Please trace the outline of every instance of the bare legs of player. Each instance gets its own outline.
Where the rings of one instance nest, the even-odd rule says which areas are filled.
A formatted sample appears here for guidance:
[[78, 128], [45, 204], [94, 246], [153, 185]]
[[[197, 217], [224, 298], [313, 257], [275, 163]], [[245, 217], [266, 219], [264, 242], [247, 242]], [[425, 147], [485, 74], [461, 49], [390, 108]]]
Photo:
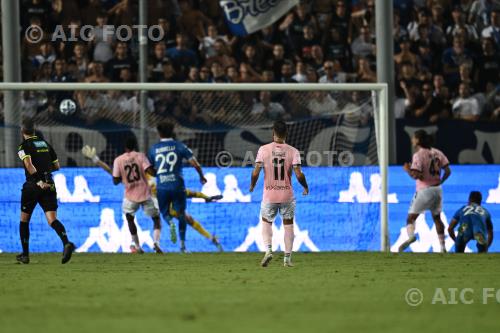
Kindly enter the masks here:
[[153, 238], [154, 244], [154, 248], [155, 252], [159, 254], [163, 253], [160, 246], [161, 225], [161, 220], [159, 215], [152, 217], [152, 218], [154, 225]]
[[410, 245], [411, 244], [416, 241], [415, 232], [415, 222], [418, 216], [418, 214], [408, 214], [406, 227], [408, 236], [408, 240], [401, 244], [399, 248], [399, 252], [402, 252], [406, 250]]
[[130, 247], [132, 253], [136, 253], [143, 254], [144, 252], [140, 245], [139, 236], [138, 238], [137, 228], [135, 224], [134, 217], [134, 215], [130, 214], [126, 213], [128, 214], [125, 214], [128, 224], [129, 230], [130, 231], [132, 240], [134, 244]]
[[441, 249], [441, 253], [446, 253], [445, 240], [445, 227], [443, 222], [441, 221], [440, 214], [438, 214], [432, 216], [434, 223], [435, 224]]
[[[415, 232], [415, 222], [419, 214], [408, 214], [406, 227], [408, 235], [408, 240], [402, 244], [399, 248], [399, 252], [402, 252], [408, 248], [410, 244], [416, 241]], [[440, 218], [440, 213], [432, 217], [434, 221], [436, 228], [441, 249], [441, 253], [446, 253], [445, 241], [444, 230], [445, 228], [443, 223]]]
[[[293, 265], [291, 261], [291, 255], [293, 247], [294, 232], [293, 231], [293, 219], [283, 219], [285, 251], [284, 262], [284, 267], [292, 267]], [[266, 248], [266, 252], [261, 262], [261, 267], [267, 267], [272, 259], [272, 223], [264, 218], [262, 220], [262, 235], [264, 244]]]

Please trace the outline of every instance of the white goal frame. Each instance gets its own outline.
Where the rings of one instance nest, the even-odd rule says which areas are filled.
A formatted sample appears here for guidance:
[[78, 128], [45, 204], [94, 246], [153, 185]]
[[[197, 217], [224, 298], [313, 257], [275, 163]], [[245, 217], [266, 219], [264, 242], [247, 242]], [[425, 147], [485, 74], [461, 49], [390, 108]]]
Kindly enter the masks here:
[[[0, 91], [25, 91], [29, 90], [60, 91], [118, 90], [123, 91], [219, 91], [257, 91], [261, 90], [274, 91], [368, 91], [375, 92], [377, 112], [374, 112], [376, 128], [378, 158], [381, 176], [380, 229], [380, 251], [389, 252], [388, 221], [388, 179], [389, 137], [388, 92], [388, 85], [384, 83], [363, 83], [327, 84], [311, 83], [306, 84], [268, 83], [239, 83], [235, 84], [227, 83], [18, 83], [0, 82]], [[144, 112], [142, 112], [141, 118], [144, 118]]]

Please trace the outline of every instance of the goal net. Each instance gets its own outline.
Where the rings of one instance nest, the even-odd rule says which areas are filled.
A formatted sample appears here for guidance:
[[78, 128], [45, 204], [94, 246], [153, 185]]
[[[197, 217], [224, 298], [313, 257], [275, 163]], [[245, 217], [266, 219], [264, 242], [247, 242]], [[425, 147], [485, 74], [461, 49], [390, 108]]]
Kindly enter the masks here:
[[[335, 223], [339, 220], [354, 221], [343, 230], [357, 236], [349, 228], [365, 228], [361, 242], [366, 242], [366, 249], [373, 249], [373, 242], [380, 243], [378, 248], [387, 249], [386, 215], [387, 145], [387, 133], [385, 84], [190, 84], [3, 84], [1, 90], [14, 96], [14, 112], [18, 120], [24, 117], [33, 117], [42, 136], [55, 147], [62, 167], [86, 167], [94, 165], [81, 154], [82, 146], [87, 145], [95, 147], [100, 159], [112, 166], [115, 157], [123, 153], [126, 137], [135, 136], [143, 150], [158, 141], [155, 128], [160, 121], [168, 120], [176, 123], [176, 136], [191, 148], [204, 167], [225, 168], [220, 175], [227, 180], [228, 170], [235, 169], [234, 178], [239, 178], [243, 171], [234, 168], [252, 166], [259, 146], [272, 140], [271, 128], [274, 121], [279, 119], [287, 122], [289, 129], [287, 142], [301, 151], [303, 165], [310, 173], [313, 200], [323, 201], [324, 206], [310, 206], [320, 209], [318, 219], [325, 223]], [[12, 159], [12, 148], [17, 146], [19, 135], [14, 124], [6, 124], [1, 130], [4, 143], [1, 148], [0, 165], [4, 167], [21, 166], [20, 162]], [[348, 213], [345, 217], [328, 209], [338, 203], [344, 203]], [[363, 221], [373, 221], [363, 226]], [[246, 184], [241, 178], [237, 181]]]

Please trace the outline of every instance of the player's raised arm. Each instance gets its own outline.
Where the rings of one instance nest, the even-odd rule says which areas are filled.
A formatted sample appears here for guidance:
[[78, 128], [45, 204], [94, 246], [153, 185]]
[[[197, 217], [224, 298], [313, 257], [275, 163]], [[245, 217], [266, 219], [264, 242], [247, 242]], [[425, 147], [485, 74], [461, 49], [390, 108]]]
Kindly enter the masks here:
[[84, 156], [89, 159], [95, 164], [103, 169], [108, 173], [109, 173], [111, 176], [113, 172], [110, 166], [104, 162], [100, 160], [100, 159], [97, 155], [95, 147], [91, 147], [87, 145], [84, 145], [81, 151]]
[[309, 193], [309, 189], [306, 178], [303, 172], [302, 172], [300, 164], [298, 164], [293, 166], [294, 172], [296, 176], [297, 179], [303, 188], [303, 195], [308, 195]]

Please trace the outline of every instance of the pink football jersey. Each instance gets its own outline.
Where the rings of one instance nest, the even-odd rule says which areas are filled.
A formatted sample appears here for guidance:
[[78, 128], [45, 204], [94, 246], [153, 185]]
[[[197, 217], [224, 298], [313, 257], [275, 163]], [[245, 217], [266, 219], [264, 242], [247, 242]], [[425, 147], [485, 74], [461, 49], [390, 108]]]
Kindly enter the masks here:
[[125, 197], [129, 200], [135, 202], [141, 202], [145, 201], [151, 197], [151, 194], [145, 173], [146, 169], [152, 165], [143, 153], [133, 151], [122, 154], [114, 160], [113, 169], [113, 177], [120, 178], [125, 187]]
[[422, 172], [423, 176], [423, 180], [417, 179], [416, 182], [416, 191], [426, 188], [430, 186], [435, 186], [440, 184], [441, 174], [441, 169], [450, 164], [447, 158], [440, 150], [433, 148], [429, 149], [421, 148], [413, 155], [411, 169], [416, 170]]
[[300, 154], [298, 150], [291, 146], [286, 144], [282, 144], [274, 142], [260, 147], [255, 162], [263, 165], [264, 171], [264, 181], [263, 202], [270, 203], [286, 203], [295, 199], [291, 182], [292, 166], [301, 164]]

